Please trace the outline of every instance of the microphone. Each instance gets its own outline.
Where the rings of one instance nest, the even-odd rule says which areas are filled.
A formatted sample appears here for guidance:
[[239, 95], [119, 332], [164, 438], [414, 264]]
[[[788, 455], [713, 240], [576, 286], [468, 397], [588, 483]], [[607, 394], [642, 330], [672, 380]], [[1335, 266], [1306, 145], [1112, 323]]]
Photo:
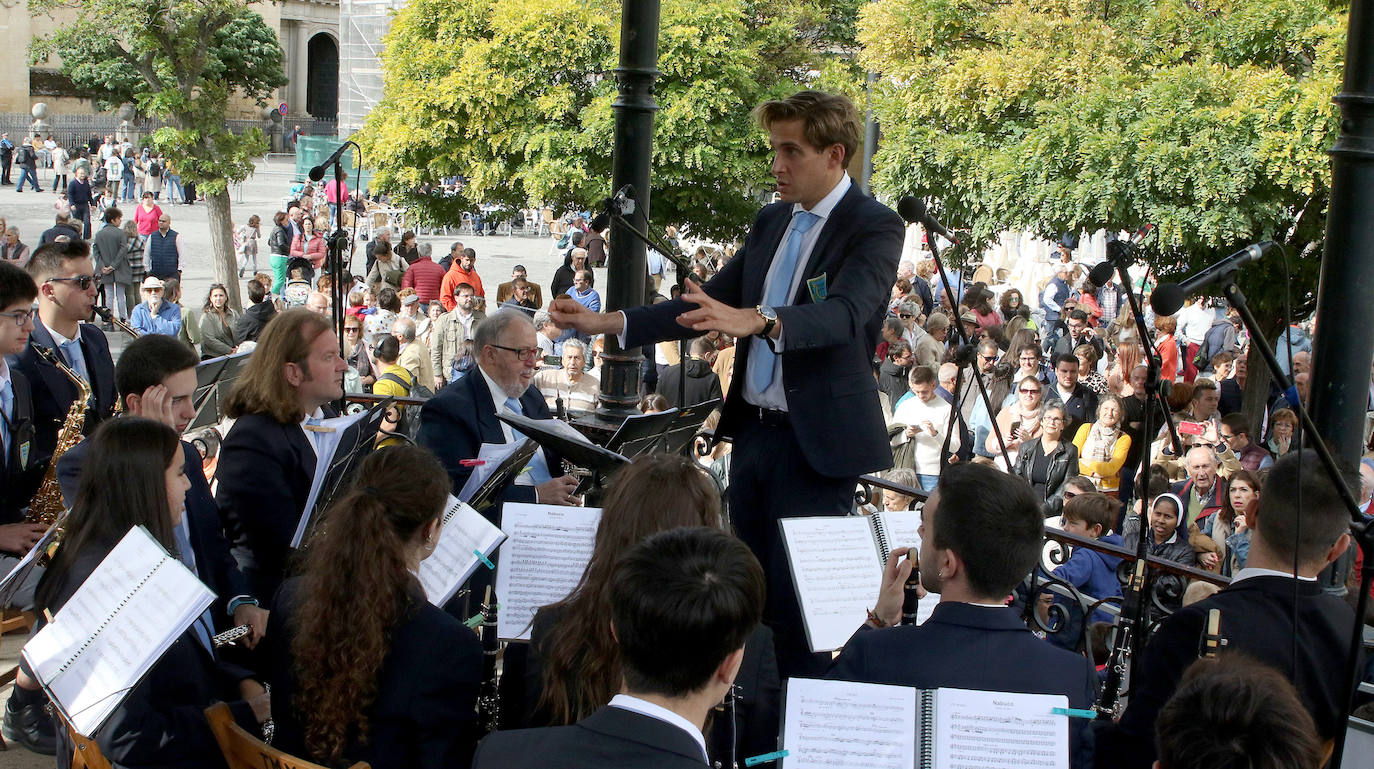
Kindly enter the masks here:
[[590, 222], [589, 227], [592, 231], [601, 232], [609, 225], [610, 219], [610, 214], [609, 209], [613, 202], [613, 198], [605, 198], [601, 203], [601, 207], [602, 211], [595, 216]]
[[1156, 288], [1151, 297], [1151, 305], [1157, 315], [1168, 316], [1177, 313], [1182, 306], [1186, 297], [1197, 293], [1205, 288], [1228, 279], [1243, 266], [1258, 260], [1276, 248], [1276, 244], [1271, 241], [1265, 241], [1250, 245], [1239, 251], [1179, 283], [1170, 283], [1162, 284]]
[[621, 216], [633, 215], [635, 208], [635, 187], [631, 184], [626, 184], [611, 197], [605, 198], [600, 203], [601, 212], [596, 215], [589, 224], [590, 229], [597, 232], [603, 231], [609, 225], [612, 211]]
[[921, 200], [912, 196], [906, 196], [899, 201], [897, 210], [900, 216], [908, 223], [919, 223], [929, 231], [933, 232], [952, 242], [958, 242], [957, 237], [949, 231], [937, 220], [929, 214], [925, 203]]
[[1147, 224], [1132, 235], [1127, 242], [1114, 241], [1107, 244], [1107, 259], [1090, 269], [1088, 279], [1095, 286], [1103, 286], [1111, 280], [1118, 262], [1123, 259], [1154, 230], [1154, 224]]
[[350, 141], [342, 144], [325, 160], [321, 164], [317, 165], [310, 169], [309, 174], [310, 181], [319, 181], [324, 177], [327, 167], [337, 162], [346, 149], [353, 143]]

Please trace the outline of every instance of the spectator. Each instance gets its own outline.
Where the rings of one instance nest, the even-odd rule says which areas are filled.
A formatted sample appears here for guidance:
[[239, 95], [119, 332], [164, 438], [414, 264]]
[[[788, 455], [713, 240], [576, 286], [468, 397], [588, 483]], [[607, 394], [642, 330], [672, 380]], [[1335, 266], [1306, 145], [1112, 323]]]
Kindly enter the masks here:
[[[522, 265], [515, 265], [511, 274], [511, 281], [498, 285], [497, 301], [500, 305], [509, 302], [514, 302], [523, 307], [538, 309], [543, 307], [542, 289], [536, 284], [529, 282], [526, 268]], [[528, 288], [523, 299], [516, 296], [516, 287], [522, 280]]]
[[269, 252], [269, 264], [271, 268], [273, 279], [270, 289], [272, 293], [280, 293], [284, 287], [287, 279], [292, 240], [289, 216], [286, 212], [279, 211], [273, 216], [274, 226], [267, 240]]
[[165, 170], [156, 154], [150, 154], [143, 167], [143, 174], [142, 181], [145, 192], [152, 194], [154, 199], [158, 201], [162, 189], [163, 175]]
[[0, 133], [0, 185], [8, 186], [12, 184], [11, 177], [11, 170], [15, 149], [13, 142], [8, 138], [8, 133]]
[[476, 304], [474, 288], [465, 283], [459, 283], [454, 292], [455, 301], [453, 309], [439, 317], [431, 337], [430, 352], [434, 371], [442, 382], [454, 382], [470, 369], [475, 361], [465, 353], [465, 344], [473, 338], [478, 325], [485, 317], [483, 311], [474, 308]]
[[1097, 409], [1095, 422], [1081, 424], [1073, 441], [1078, 450], [1080, 471], [1091, 478], [1098, 491], [1109, 497], [1116, 498], [1121, 480], [1121, 472], [1129, 452], [1131, 439], [1122, 426], [1123, 410], [1121, 400], [1113, 396], [1109, 396], [1101, 401]]
[[432, 245], [428, 243], [419, 245], [416, 259], [407, 268], [402, 279], [401, 288], [411, 288], [418, 297], [419, 301], [426, 304], [439, 299], [446, 275], [445, 270], [432, 260]]
[[1173, 382], [1179, 379], [1180, 373], [1180, 355], [1177, 341], [1174, 336], [1177, 326], [1177, 319], [1173, 316], [1159, 316], [1155, 318], [1156, 340], [1155, 348], [1161, 359], [1161, 370], [1160, 377], [1162, 382]]
[[537, 312], [533, 321], [536, 328], [536, 339], [541, 358], [559, 356], [562, 344], [559, 340], [561, 333], [547, 312]]
[[[69, 183], [69, 154], [58, 141], [50, 152], [52, 161], [53, 175], [53, 192], [65, 189]], [[112, 192], [112, 199], [116, 193]], [[121, 174], [123, 169], [121, 164]]]
[[141, 287], [144, 301], [131, 311], [129, 321], [131, 325], [142, 334], [156, 333], [175, 337], [180, 334], [182, 327], [181, 308], [176, 304], [164, 298], [164, 282], [158, 278], [151, 275], [144, 280]]
[[[112, 204], [119, 199], [119, 192], [124, 170], [123, 162], [118, 153], [113, 152], [102, 163], [101, 168], [104, 172], [105, 186]], [[58, 176], [55, 169], [54, 174], [54, 192], [58, 189]], [[64, 155], [63, 179], [65, 180], [65, 153]]]
[[233, 340], [236, 347], [248, 341], [256, 342], [267, 324], [277, 312], [271, 301], [265, 284], [256, 278], [247, 282], [247, 293], [250, 304], [234, 324]]
[[1098, 403], [1097, 394], [1083, 386], [1079, 381], [1080, 365], [1076, 356], [1067, 353], [1055, 356], [1054, 360], [1055, 384], [1045, 398], [1051, 402], [1056, 400], [1064, 404], [1067, 423], [1065, 429], [1067, 435], [1076, 435], [1080, 426], [1090, 421], [1092, 416], [1096, 414]]
[[199, 320], [202, 360], [232, 354], [236, 345], [233, 331], [240, 315], [227, 305], [227, 292], [222, 284], [212, 284], [205, 300]]
[[395, 291], [401, 290], [405, 272], [410, 264], [393, 252], [389, 244], [380, 241], [374, 251], [375, 261], [371, 270], [366, 277], [366, 283], [375, 292], [379, 292], [384, 288], [388, 287]]
[[3, 243], [0, 243], [0, 259], [10, 262], [23, 269], [27, 264], [31, 255], [30, 247], [20, 241], [20, 230], [16, 227], [9, 227], [3, 230], [4, 235]]
[[544, 397], [549, 408], [556, 413], [561, 399], [563, 409], [592, 410], [596, 408], [599, 396], [599, 379], [585, 370], [587, 359], [586, 346], [578, 339], [570, 339], [563, 343], [561, 365], [557, 368], [545, 368], [536, 373], [532, 383]]
[[1216, 552], [1205, 553], [1198, 559], [1203, 568], [1220, 571], [1223, 576], [1232, 576], [1245, 567], [1250, 544], [1249, 522], [1258, 506], [1262, 485], [1257, 473], [1247, 470], [1238, 470], [1228, 480], [1225, 501], [1220, 511], [1209, 519], [1211, 526], [1205, 533], [1216, 544]]
[[[555, 272], [550, 287], [550, 296], [554, 299], [569, 292], [575, 281], [576, 273], [586, 268], [587, 260], [587, 253], [585, 249], [576, 247], [569, 251], [566, 263]], [[574, 241], [578, 240], [578, 233], [574, 233]]]
[[332, 226], [337, 222], [340, 203], [348, 200], [350, 193], [346, 180], [348, 176], [347, 171], [342, 171], [342, 179], [332, 179], [324, 184], [324, 195], [328, 205], [329, 215], [326, 226]]
[[95, 267], [103, 290], [107, 292], [106, 306], [122, 321], [130, 318], [131, 309], [127, 302], [130, 285], [133, 279], [131, 267], [128, 262], [127, 236], [122, 228], [123, 214], [118, 208], [111, 206], [103, 214], [104, 225], [93, 240], [91, 248]]
[[125, 237], [125, 259], [130, 267], [130, 282], [126, 289], [126, 305], [131, 307], [138, 303], [140, 298], [139, 287], [147, 274], [142, 238], [138, 234], [137, 224], [133, 220], [125, 219], [123, 226]]
[[[1072, 496], [1066, 489], [1067, 481], [1079, 475], [1078, 447], [1063, 438], [1064, 419], [1062, 405], [1052, 404], [1043, 409], [1039, 422], [1040, 428], [1039, 435], [1021, 442], [1016, 455], [1013, 473], [1025, 479], [1030, 484], [1046, 518], [1058, 514], [1063, 506], [1065, 498]], [[1022, 380], [1021, 386], [1029, 382], [1040, 384], [1030, 376]]]
[[414, 231], [407, 230], [402, 234], [400, 244], [394, 248], [394, 254], [407, 264], [417, 255], [417, 237]]
[[1219, 463], [1215, 451], [1208, 445], [1198, 445], [1189, 449], [1185, 456], [1188, 479], [1172, 484], [1171, 491], [1184, 501], [1185, 517], [1182, 524], [1186, 531], [1194, 524], [1201, 528], [1211, 525], [1203, 520], [1219, 511], [1224, 503], [1226, 496], [1225, 481], [1219, 477]]
[[[42, 187], [38, 182], [36, 173], [37, 159], [37, 151], [26, 141], [19, 145], [14, 160], [20, 171], [16, 192], [22, 192], [25, 180], [30, 181], [32, 191], [41, 191]], [[86, 189], [89, 193], [89, 184]], [[86, 201], [89, 202], [89, 194]]]
[[313, 225], [308, 228], [308, 241], [305, 247], [305, 256], [310, 262], [315, 275], [324, 270], [329, 254], [326, 235], [329, 227], [329, 221], [326, 216], [320, 215], [311, 220], [306, 220], [308, 224]]
[[602, 304], [600, 294], [594, 288], [594, 275], [591, 269], [582, 269], [576, 273], [573, 286], [570, 295], [575, 301], [594, 312], [600, 312]]
[[134, 220], [137, 224], [139, 235], [144, 238], [158, 230], [161, 217], [163, 213], [150, 192], [144, 192], [139, 206], [135, 209]]
[[902, 339], [888, 344], [885, 358], [879, 369], [878, 380], [879, 392], [887, 395], [890, 410], [895, 408], [897, 403], [908, 391], [908, 376], [913, 365], [913, 356], [911, 347]]
[[[689, 349], [689, 356], [685, 363], [669, 366], [660, 377], [656, 391], [666, 398], [670, 407], [680, 407], [694, 405], [723, 397], [718, 375], [713, 372], [708, 358], [714, 351], [714, 345], [708, 337], [702, 336], [692, 340]], [[679, 403], [679, 386], [685, 376], [684, 399]], [[577, 340], [568, 340], [564, 345], [563, 356], [568, 357], [569, 343]]]
[[1250, 426], [1244, 415], [1239, 413], [1230, 413], [1220, 419], [1219, 436], [1224, 444], [1221, 448], [1221, 454], [1232, 454], [1243, 468], [1252, 472], [1257, 472], [1272, 465], [1274, 460], [1271, 454], [1261, 445], [1250, 440]]
[[376, 379], [376, 368], [372, 362], [366, 342], [362, 339], [363, 321], [358, 315], [345, 315], [344, 324], [344, 346], [348, 367], [358, 378], [357, 386], [363, 392], [369, 392]]
[[328, 295], [320, 291], [310, 291], [307, 296], [305, 303], [306, 309], [317, 314], [324, 315], [330, 315], [330, 301]]
[[169, 278], [180, 278], [184, 262], [184, 256], [177, 231], [171, 229], [171, 220], [169, 214], [161, 213], [158, 219], [158, 229], [147, 236], [145, 248], [147, 271], [149, 275], [165, 280]]
[[1281, 408], [1274, 411], [1270, 416], [1271, 428], [1271, 439], [1266, 443], [1266, 447], [1275, 457], [1281, 457], [1299, 448], [1299, 442], [1294, 439], [1298, 425], [1298, 418], [1293, 410], [1286, 408]]
[[[1045, 405], [1043, 395], [1043, 386], [1037, 378], [1025, 377], [1017, 385], [1017, 402], [1002, 408], [997, 417], [997, 426], [1009, 457], [1015, 457], [1023, 443], [1041, 435]], [[997, 443], [998, 433], [990, 431], [985, 441], [985, 447], [990, 456], [1000, 456], [1002, 448]], [[1067, 433], [1066, 425], [1060, 424], [1061, 440]], [[1060, 413], [1067, 421], [1067, 415], [1061, 404]]]
[[462, 283], [468, 284], [472, 289], [476, 298], [475, 307], [483, 310], [485, 295], [481, 280], [475, 268], [476, 252], [470, 248], [463, 248], [442, 278], [440, 300], [448, 312], [454, 308], [455, 287]]
[[376, 230], [373, 237], [368, 243], [365, 250], [366, 254], [366, 258], [365, 275], [371, 272], [376, 259], [375, 252], [379, 245], [385, 243], [389, 249], [391, 246], [391, 231], [389, 227], [381, 227]]
[[[1075, 548], [1068, 560], [1053, 570], [1053, 576], [1074, 586], [1086, 596], [1097, 600], [1122, 596], [1121, 584], [1117, 577], [1117, 568], [1122, 559], [1084, 547]], [[1120, 504], [1115, 500], [1097, 491], [1074, 495], [1063, 503], [1061, 526], [1063, 531], [1121, 548], [1123, 539], [1112, 531]], [[1111, 615], [1098, 608], [1091, 616], [1090, 622], [1113, 622]], [[1070, 623], [1082, 620], [1081, 613], [1070, 617]]]
[[1184, 343], [1182, 362], [1185, 381], [1191, 382], [1198, 377], [1199, 371], [1196, 362], [1208, 332], [1216, 319], [1216, 314], [1204, 296], [1195, 299], [1180, 311], [1178, 315], [1179, 330]]
[[1099, 351], [1090, 344], [1080, 344], [1072, 350], [1074, 355], [1079, 361], [1080, 381], [1084, 387], [1098, 395], [1099, 400], [1110, 392], [1107, 380], [1098, 370]]
[[[936, 373], [927, 367], [915, 367], [910, 374], [910, 387], [914, 397], [903, 402], [893, 414], [893, 427], [901, 427], [893, 437], [894, 449], [904, 447], [899, 453], [897, 467], [909, 467], [915, 470], [922, 490], [930, 491], [935, 488], [942, 466], [942, 456], [950, 426], [951, 405], [935, 395]], [[948, 451], [957, 452], [961, 445], [959, 435], [948, 435]]]
[[417, 338], [417, 327], [414, 318], [401, 316], [393, 323], [393, 334], [400, 344], [400, 349], [397, 363], [411, 373], [414, 384], [411, 389], [423, 388], [424, 392], [416, 391], [414, 397], [429, 397], [437, 387], [436, 377], [432, 364], [430, 351]]
[[373, 394], [397, 397], [408, 397], [415, 384], [415, 379], [410, 372], [398, 363], [400, 352], [400, 342], [395, 336], [387, 336], [376, 343], [372, 353], [378, 364], [379, 372], [377, 380], [373, 386]]
[[39, 247], [55, 241], [59, 238], [64, 238], [69, 241], [83, 240], [80, 226], [72, 224], [69, 215], [59, 212], [55, 217], [55, 225], [41, 233]]
[[245, 270], [255, 274], [258, 269], [257, 259], [259, 242], [261, 238], [260, 219], [257, 215], [251, 215], [246, 224], [236, 230], [235, 236], [237, 247], [239, 266], [239, 278], [243, 277]]
[[399, 296], [396, 291], [389, 287], [384, 287], [377, 294], [377, 311], [367, 316], [364, 321], [364, 332], [367, 340], [374, 345], [378, 344], [383, 336], [392, 336], [395, 321], [398, 317], [401, 308]]
[[1080, 309], [1075, 309], [1067, 313], [1066, 320], [1067, 333], [1058, 339], [1052, 347], [1052, 352], [1055, 357], [1065, 354], [1072, 354], [1078, 346], [1086, 344], [1091, 345], [1096, 353], [1094, 361], [1102, 359], [1105, 349], [1104, 344], [1089, 324], [1087, 313]]

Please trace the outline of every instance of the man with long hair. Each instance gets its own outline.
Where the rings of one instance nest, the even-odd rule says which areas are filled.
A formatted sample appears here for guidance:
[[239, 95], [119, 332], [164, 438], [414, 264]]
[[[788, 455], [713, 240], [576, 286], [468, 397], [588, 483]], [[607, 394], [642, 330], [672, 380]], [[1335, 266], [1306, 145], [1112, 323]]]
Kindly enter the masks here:
[[272, 596], [284, 575], [293, 535], [306, 505], [317, 460], [313, 431], [325, 417], [335, 415], [328, 404], [342, 396], [342, 374], [348, 368], [328, 318], [302, 308], [281, 312], [267, 324], [248, 363], [224, 403], [225, 414], [235, 420], [221, 447], [216, 475], [218, 486], [216, 501], [236, 558], [256, 596]]

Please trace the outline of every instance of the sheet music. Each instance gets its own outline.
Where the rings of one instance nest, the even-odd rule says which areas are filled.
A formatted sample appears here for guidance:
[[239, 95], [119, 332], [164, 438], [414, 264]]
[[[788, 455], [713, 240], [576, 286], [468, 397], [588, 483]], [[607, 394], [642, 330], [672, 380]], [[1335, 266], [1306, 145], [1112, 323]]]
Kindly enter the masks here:
[[1003, 769], [1012, 765], [1022, 769], [1067, 769], [1069, 764], [1067, 715], [1053, 715], [1052, 708], [1068, 708], [1068, 698], [1063, 695], [1023, 694], [952, 689], [940, 689], [936, 696], [935, 750], [936, 764], [943, 769]]
[[918, 604], [915, 624], [919, 626], [929, 619], [941, 599], [941, 595], [933, 592], [928, 592], [925, 596], [921, 598]]
[[851, 682], [792, 678], [787, 681], [782, 749], [788, 751], [782, 762], [782, 769], [911, 769], [915, 768], [918, 729], [917, 690], [907, 687]]
[[569, 595], [580, 579], [590, 559], [601, 513], [601, 509], [514, 503], [506, 503], [503, 507], [501, 527], [508, 537], [496, 575], [495, 586], [500, 606], [498, 617], [498, 637], [504, 640], [529, 640], [531, 619], [539, 607], [557, 602]]
[[311, 439], [316, 451], [316, 465], [309, 494], [291, 543], [292, 548], [299, 547], [313, 514], [324, 483], [335, 460], [335, 456], [348, 429], [373, 412], [369, 410], [353, 414], [322, 420], [320, 425], [321, 431], [307, 431], [307, 436]]
[[40, 539], [0, 581], [0, 607], [9, 606], [14, 595], [28, 578], [33, 569], [37, 567], [37, 562], [41, 554], [47, 549], [53, 538], [62, 527], [70, 510], [64, 510], [54, 522], [45, 532]]
[[863, 516], [828, 516], [781, 519], [783, 534], [811, 651], [816, 652], [838, 650], [867, 618], [866, 610], [876, 602], [882, 579], [881, 561], [870, 522]]
[[895, 550], [900, 547], [911, 547], [919, 559], [921, 540], [919, 529], [923, 514], [919, 511], [885, 511], [877, 514], [881, 517], [886, 529], [890, 548]]
[[522, 446], [522, 441], [512, 441], [508, 443], [494, 444], [482, 443], [476, 459], [483, 463], [474, 466], [472, 472], [456, 497], [464, 502], [468, 502], [486, 480], [497, 471], [506, 458], [518, 450]]
[[24, 647], [23, 656], [79, 733], [93, 735], [128, 693], [184, 631], [211, 603], [215, 596], [178, 560], [166, 552], [143, 527], [135, 527], [125, 536], [49, 622]]
[[474, 551], [489, 557], [505, 538], [505, 534], [466, 504], [450, 494], [446, 506], [441, 530], [434, 552], [420, 563], [418, 576], [430, 603], [441, 607], [452, 597], [482, 563]]

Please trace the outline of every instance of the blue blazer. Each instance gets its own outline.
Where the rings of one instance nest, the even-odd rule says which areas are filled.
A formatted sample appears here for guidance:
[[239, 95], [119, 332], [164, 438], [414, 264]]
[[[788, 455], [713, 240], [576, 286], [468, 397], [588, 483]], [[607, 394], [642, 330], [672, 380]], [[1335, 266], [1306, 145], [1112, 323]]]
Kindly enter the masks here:
[[[474, 368], [469, 374], [448, 385], [422, 406], [417, 440], [418, 444], [433, 451], [449, 473], [455, 494], [464, 486], [472, 472], [472, 468], [461, 465], [460, 460], [476, 458], [483, 443], [500, 444], [507, 442], [500, 422], [497, 418], [489, 387], [478, 369]], [[531, 385], [519, 398], [524, 414], [534, 419], [547, 419], [552, 417], [543, 396]], [[534, 487], [511, 484], [500, 495], [501, 501], [536, 502]], [[546, 452], [551, 472], [556, 472], [562, 458], [551, 452]]]
[[[220, 598], [211, 611], [218, 629], [223, 630], [230, 627], [228, 605], [235, 597], [255, 595], [231, 554], [228, 543], [224, 536], [218, 510], [205, 475], [199, 453], [191, 443], [182, 441], [187, 476], [191, 485], [186, 495], [185, 512], [190, 524], [190, 537], [199, 578]], [[58, 479], [67, 506], [74, 504], [89, 444], [83, 441], [67, 452], [58, 462]]]
[[[974, 690], [1066, 695], [1072, 708], [1091, 709], [1096, 698], [1097, 674], [1088, 658], [1055, 647], [1035, 637], [1013, 609], [981, 607], [959, 602], [940, 602], [924, 625], [872, 630], [865, 626], [850, 639], [826, 676], [831, 679], [910, 686], [925, 689], [948, 687]], [[1070, 764], [1077, 769], [1089, 767], [1092, 762], [1092, 734], [1089, 719], [1070, 719]]]
[[[8, 451], [0, 452], [0, 525], [22, 522], [21, 512], [28, 504], [41, 481], [42, 473], [34, 470], [42, 467], [36, 460], [34, 443], [35, 431], [32, 416], [33, 405], [31, 388], [26, 377], [11, 365], [10, 374], [14, 399], [13, 413], [9, 415], [10, 429], [10, 440]], [[21, 556], [25, 553], [10, 553]]]
[[265, 414], [245, 414], [237, 419], [222, 443], [216, 472], [217, 486], [215, 501], [234, 557], [252, 587], [253, 595], [264, 601], [274, 595], [277, 587], [285, 577], [292, 549], [290, 544], [307, 501], [316, 465], [316, 453], [298, 423], [282, 424]]
[[[781, 355], [787, 405], [798, 443], [812, 470], [826, 476], [840, 478], [892, 467], [892, 458], [871, 365], [904, 241], [905, 225], [892, 210], [868, 197], [853, 184], [828, 217], [808, 261], [791, 304], [774, 308], [783, 327], [785, 350]], [[791, 222], [792, 203], [776, 203], [762, 208], [739, 253], [702, 287], [708, 295], [734, 308], [759, 305], [768, 269]], [[626, 349], [652, 341], [688, 338], [699, 334], [676, 323], [676, 317], [696, 307], [680, 299], [626, 310]], [[742, 398], [750, 345], [766, 343], [756, 337], [740, 341], [730, 390], [725, 401], [719, 428], [722, 435], [735, 436], [750, 407]], [[825, 299], [814, 302], [808, 282], [824, 277]]]
[[[18, 357], [13, 367], [26, 377], [33, 390], [33, 416], [35, 428], [35, 444], [30, 459], [31, 464], [36, 461], [45, 467], [55, 448], [58, 433], [65, 421], [68, 410], [78, 393], [76, 386], [59, 369], [40, 358], [35, 347], [45, 347], [60, 356], [50, 332], [36, 316], [28, 347]], [[85, 435], [90, 435], [103, 419], [111, 414], [117, 401], [114, 376], [114, 366], [104, 333], [95, 325], [84, 323], [79, 325], [79, 335], [96, 407], [87, 412], [84, 428]]]

